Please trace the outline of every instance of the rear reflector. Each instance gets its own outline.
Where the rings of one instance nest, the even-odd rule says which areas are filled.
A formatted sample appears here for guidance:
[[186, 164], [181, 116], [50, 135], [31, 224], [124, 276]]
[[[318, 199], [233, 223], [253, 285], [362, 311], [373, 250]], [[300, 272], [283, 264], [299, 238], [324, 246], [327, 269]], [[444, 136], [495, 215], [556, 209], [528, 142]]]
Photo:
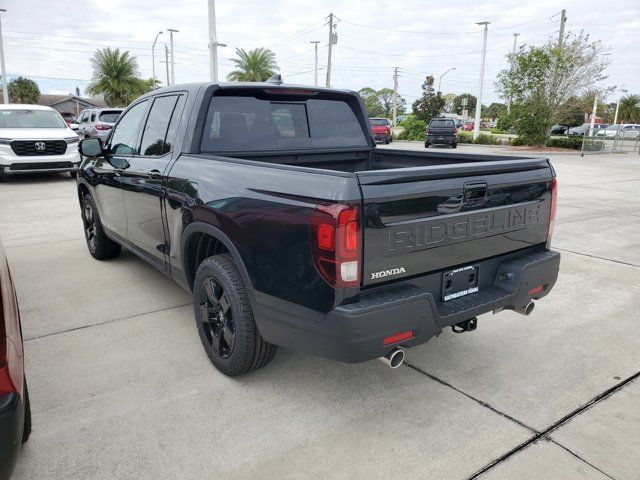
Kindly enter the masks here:
[[544, 285], [540, 285], [528, 291], [528, 295], [531, 296], [535, 295], [543, 291], [544, 289]]
[[401, 332], [388, 337], [384, 338], [383, 343], [385, 345], [389, 345], [395, 343], [412, 338], [414, 333], [410, 330], [411, 331]]

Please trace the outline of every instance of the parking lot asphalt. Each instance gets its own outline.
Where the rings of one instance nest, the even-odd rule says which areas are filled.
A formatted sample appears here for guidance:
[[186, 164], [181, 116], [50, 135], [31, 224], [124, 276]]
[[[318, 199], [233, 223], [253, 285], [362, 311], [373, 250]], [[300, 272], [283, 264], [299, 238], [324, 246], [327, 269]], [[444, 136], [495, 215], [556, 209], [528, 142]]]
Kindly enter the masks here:
[[[200, 344], [193, 318], [190, 295], [128, 252], [106, 263], [93, 260], [85, 246], [74, 182], [66, 176], [12, 178], [0, 186], [0, 228], [18, 292], [25, 338], [26, 366], [33, 412], [33, 435], [21, 452], [14, 479], [274, 479], [374, 479], [391, 477], [452, 479], [487, 478], [637, 479], [640, 474], [640, 334], [640, 157], [636, 155], [564, 155], [551, 155], [560, 185], [558, 213], [553, 244], [563, 255], [559, 280], [553, 292], [527, 318], [511, 312], [481, 316], [475, 333], [456, 334], [448, 330], [425, 345], [408, 350], [406, 365], [394, 371], [375, 361], [350, 366], [280, 348], [271, 365], [242, 378], [227, 378], [212, 367]], [[459, 151], [473, 153], [495, 151], [488, 147], [460, 146]], [[390, 148], [423, 149], [422, 145], [396, 142]]]

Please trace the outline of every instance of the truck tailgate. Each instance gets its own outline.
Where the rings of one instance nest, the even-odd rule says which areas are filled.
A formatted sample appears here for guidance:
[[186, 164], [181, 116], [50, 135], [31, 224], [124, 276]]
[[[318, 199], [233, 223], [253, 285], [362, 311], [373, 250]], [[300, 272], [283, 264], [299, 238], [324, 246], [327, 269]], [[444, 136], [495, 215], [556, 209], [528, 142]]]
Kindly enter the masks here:
[[357, 173], [363, 197], [364, 207], [363, 286], [370, 285], [439, 270], [469, 265], [476, 261], [546, 242], [548, 233], [551, 198], [552, 170], [546, 158], [478, 163], [459, 163], [429, 167], [380, 170]]

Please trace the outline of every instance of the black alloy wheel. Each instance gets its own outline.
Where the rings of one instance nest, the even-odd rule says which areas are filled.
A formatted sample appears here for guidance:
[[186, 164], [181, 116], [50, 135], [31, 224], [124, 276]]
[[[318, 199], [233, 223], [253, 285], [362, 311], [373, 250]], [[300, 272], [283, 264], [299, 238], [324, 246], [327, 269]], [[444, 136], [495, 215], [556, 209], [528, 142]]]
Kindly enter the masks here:
[[96, 217], [94, 213], [92, 202], [85, 202], [83, 206], [83, 219], [85, 231], [85, 235], [89, 248], [92, 252], [96, 250], [96, 240], [97, 230]]
[[229, 298], [222, 285], [212, 278], [208, 278], [203, 282], [200, 298], [200, 321], [202, 324], [204, 334], [214, 352], [222, 359], [226, 359], [230, 357], [233, 352], [235, 344], [235, 325], [233, 317], [233, 310]]

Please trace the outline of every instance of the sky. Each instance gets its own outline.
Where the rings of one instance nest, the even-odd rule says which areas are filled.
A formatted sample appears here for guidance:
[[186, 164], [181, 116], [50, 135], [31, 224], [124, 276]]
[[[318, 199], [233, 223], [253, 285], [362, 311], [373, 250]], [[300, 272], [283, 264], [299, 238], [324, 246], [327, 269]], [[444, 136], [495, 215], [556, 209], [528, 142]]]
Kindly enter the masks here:
[[[609, 54], [608, 78], [598, 86], [619, 88], [607, 101], [615, 101], [621, 89], [640, 94], [640, 0], [611, 0], [607, 2], [587, 0], [556, 1], [464, 0], [450, 3], [421, 0], [395, 0], [390, 2], [281, 0], [216, 0], [218, 41], [228, 46], [219, 50], [220, 79], [224, 79], [233, 66], [231, 61], [237, 48], [267, 47], [274, 51], [285, 83], [312, 85], [314, 80], [314, 41], [319, 41], [319, 83], [324, 86], [326, 75], [328, 31], [327, 17], [332, 11], [336, 16], [338, 41], [333, 50], [332, 87], [356, 90], [364, 87], [393, 88], [393, 67], [399, 67], [399, 93], [411, 104], [420, 94], [425, 75], [434, 75], [437, 86], [443, 73], [452, 68], [441, 80], [443, 93], [478, 93], [483, 29], [474, 22], [489, 21], [483, 104], [501, 100], [494, 86], [498, 72], [507, 66], [507, 55], [512, 49], [514, 33], [519, 33], [518, 45], [538, 45], [558, 36], [561, 8], [567, 11], [566, 32], [586, 32], [595, 40], [602, 40]], [[106, 47], [128, 50], [137, 57], [140, 76], [152, 77], [152, 42], [161, 30], [155, 52], [156, 77], [165, 82], [164, 44], [169, 44], [169, 27], [180, 31], [174, 34], [175, 83], [209, 81], [207, 0], [58, 0], [0, 0], [3, 34], [8, 77], [25, 76], [37, 81], [42, 93], [67, 94], [79, 87], [82, 93], [92, 77], [90, 59], [96, 49]]]

